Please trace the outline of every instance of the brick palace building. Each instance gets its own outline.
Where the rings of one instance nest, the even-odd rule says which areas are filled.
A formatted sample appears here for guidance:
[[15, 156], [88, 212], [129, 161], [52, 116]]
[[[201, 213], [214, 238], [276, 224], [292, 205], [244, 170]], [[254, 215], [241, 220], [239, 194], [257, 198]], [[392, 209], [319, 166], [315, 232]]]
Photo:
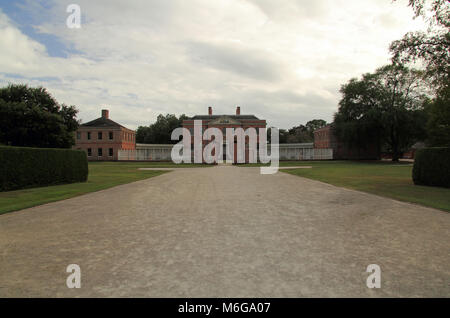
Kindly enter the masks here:
[[81, 125], [76, 132], [75, 146], [72, 148], [86, 151], [89, 160], [118, 160], [118, 154], [119, 150], [133, 150], [136, 148], [135, 139], [135, 131], [127, 128], [109, 119], [109, 111], [105, 109], [101, 111], [101, 117]]
[[[225, 150], [226, 148], [226, 128], [243, 128], [245, 130], [251, 127], [255, 128], [258, 135], [259, 133], [259, 128], [266, 128], [266, 120], [259, 119], [254, 115], [242, 115], [239, 107], [237, 105], [235, 115], [213, 115], [212, 107], [208, 107], [208, 115], [196, 115], [188, 119], [183, 121], [183, 127], [190, 130], [192, 138], [192, 146], [194, 139], [193, 135], [194, 131], [194, 120], [202, 120], [202, 132], [209, 128], [218, 128], [222, 130], [224, 137], [224, 143], [223, 160], [225, 160], [226, 154]], [[245, 162], [248, 162], [248, 137], [245, 141], [246, 146], [245, 157]], [[237, 153], [236, 149], [237, 147], [236, 140], [235, 138], [234, 153], [233, 163], [237, 162]], [[203, 145], [210, 143], [204, 140]], [[257, 143], [259, 143], [259, 136], [257, 138]], [[193, 147], [192, 149], [192, 157], [193, 155]]]

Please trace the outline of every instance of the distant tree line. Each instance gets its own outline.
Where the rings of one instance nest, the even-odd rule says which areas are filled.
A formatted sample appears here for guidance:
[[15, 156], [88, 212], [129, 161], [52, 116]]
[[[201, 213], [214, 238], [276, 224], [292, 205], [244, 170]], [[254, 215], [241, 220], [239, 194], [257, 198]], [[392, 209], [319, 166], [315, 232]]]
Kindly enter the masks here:
[[168, 114], [164, 115], [160, 114], [157, 118], [156, 122], [147, 126], [139, 126], [136, 132], [136, 143], [157, 144], [173, 144], [179, 141], [171, 141], [171, 134], [174, 129], [182, 126], [182, 121], [188, 118], [184, 113], [178, 117], [173, 114]]
[[[295, 126], [289, 129], [279, 129], [279, 143], [310, 143], [314, 141], [314, 131], [327, 125], [327, 121], [320, 119], [314, 119], [307, 122], [305, 125], [301, 124], [299, 126]], [[267, 136], [269, 143], [271, 140], [271, 131], [269, 127], [267, 134]]]
[[[136, 143], [159, 144], [172, 144], [179, 141], [171, 141], [171, 134], [174, 129], [178, 127], [182, 127], [182, 121], [189, 118], [183, 114], [178, 117], [173, 114], [167, 114], [165, 115], [159, 114], [156, 121], [148, 126], [139, 126], [136, 132]], [[290, 129], [279, 129], [279, 143], [306, 143], [313, 142], [314, 138], [314, 130], [321, 128], [327, 125], [327, 121], [320, 119], [316, 119], [309, 121], [304, 125], [295, 126]], [[268, 136], [268, 142], [270, 142], [270, 127], [267, 132]]]
[[[0, 89], [0, 144], [14, 146], [19, 146], [53, 148], [69, 148], [75, 143], [74, 134], [80, 124], [76, 117], [78, 112], [76, 107], [58, 103], [54, 97], [43, 87], [32, 88], [26, 85], [19, 85], [11, 84]], [[171, 140], [171, 134], [174, 129], [182, 126], [182, 121], [189, 118], [184, 114], [178, 116], [171, 114], [160, 114], [154, 123], [147, 126], [139, 126], [136, 132], [136, 143], [169, 144], [178, 142]], [[328, 124], [323, 119], [314, 119], [303, 125], [295, 126], [289, 129], [280, 129], [280, 143], [302, 143], [313, 142], [314, 137], [313, 131]], [[270, 130], [267, 137], [270, 143]]]

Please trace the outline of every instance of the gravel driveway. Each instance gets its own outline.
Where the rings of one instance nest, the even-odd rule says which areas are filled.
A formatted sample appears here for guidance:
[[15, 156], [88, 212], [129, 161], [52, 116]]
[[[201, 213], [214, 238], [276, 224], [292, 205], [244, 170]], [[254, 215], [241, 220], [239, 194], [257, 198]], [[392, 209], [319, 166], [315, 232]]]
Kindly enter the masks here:
[[[0, 216], [0, 297], [109, 297], [313, 297], [394, 297], [403, 296], [450, 297], [450, 214], [445, 212], [333, 186], [280, 172], [274, 175], [259, 175], [259, 169], [228, 166], [200, 169], [184, 168], [149, 179], [61, 201]], [[77, 263], [81, 268], [81, 289], [66, 288], [66, 266]], [[381, 268], [381, 289], [369, 289], [366, 285], [368, 264], [378, 264]]]

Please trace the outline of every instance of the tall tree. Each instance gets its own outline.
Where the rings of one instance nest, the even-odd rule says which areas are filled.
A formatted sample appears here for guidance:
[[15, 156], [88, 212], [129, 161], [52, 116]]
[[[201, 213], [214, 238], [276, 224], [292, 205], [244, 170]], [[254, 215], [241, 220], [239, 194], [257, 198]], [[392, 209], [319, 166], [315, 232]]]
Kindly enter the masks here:
[[393, 55], [393, 62], [406, 64], [418, 61], [422, 62], [425, 67], [425, 75], [430, 79], [435, 93], [435, 97], [427, 106], [427, 112], [429, 117], [428, 122], [426, 127], [428, 136], [427, 143], [433, 146], [450, 146], [449, 138], [450, 132], [450, 96], [449, 92], [450, 88], [450, 2], [447, 0], [434, 0], [430, 1], [420, 0], [409, 0], [409, 4], [413, 9], [416, 17], [424, 17], [428, 23], [428, 28], [426, 32], [411, 32], [406, 34], [401, 40], [395, 41], [391, 44], [390, 49]]
[[7, 145], [16, 146], [44, 147], [55, 148], [70, 148], [75, 142], [74, 137], [74, 133], [78, 127], [79, 123], [76, 118], [78, 111], [74, 106], [68, 106], [64, 104], [59, 104], [44, 87], [33, 88], [26, 85], [17, 85], [11, 84], [6, 87], [0, 89], [0, 143]]
[[421, 73], [399, 65], [388, 65], [377, 69], [376, 73], [363, 75], [362, 80], [354, 79], [342, 86], [341, 91], [343, 96], [339, 104], [339, 109], [335, 116], [335, 122], [336, 132], [341, 140], [351, 145], [362, 147], [369, 145], [375, 145], [380, 149], [385, 146], [392, 154], [394, 161], [398, 161], [401, 153], [418, 140], [425, 137], [424, 129], [426, 118], [422, 103], [427, 99], [421, 86]]
[[393, 55], [393, 63], [399, 63], [406, 64], [420, 60], [425, 65], [426, 75], [433, 79], [434, 87], [438, 90], [449, 85], [450, 63], [450, 2], [447, 0], [434, 0], [430, 1], [420, 0], [409, 0], [409, 5], [414, 10], [415, 18], [420, 17], [425, 18], [428, 23], [428, 27], [427, 31], [408, 32], [402, 39], [393, 42], [390, 47], [390, 50]]

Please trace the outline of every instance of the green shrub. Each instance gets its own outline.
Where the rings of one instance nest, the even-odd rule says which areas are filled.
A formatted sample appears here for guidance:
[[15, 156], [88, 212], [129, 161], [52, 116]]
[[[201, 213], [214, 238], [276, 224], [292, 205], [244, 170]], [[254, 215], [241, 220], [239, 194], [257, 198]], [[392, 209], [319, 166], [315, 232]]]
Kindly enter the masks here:
[[427, 148], [421, 149], [416, 152], [413, 170], [413, 180], [416, 185], [425, 185], [446, 187], [450, 187], [450, 148], [445, 148]]
[[85, 151], [76, 150], [18, 147], [0, 146], [0, 191], [6, 191], [32, 187], [52, 185], [66, 183], [83, 182], [87, 180], [88, 172], [88, 165]]

